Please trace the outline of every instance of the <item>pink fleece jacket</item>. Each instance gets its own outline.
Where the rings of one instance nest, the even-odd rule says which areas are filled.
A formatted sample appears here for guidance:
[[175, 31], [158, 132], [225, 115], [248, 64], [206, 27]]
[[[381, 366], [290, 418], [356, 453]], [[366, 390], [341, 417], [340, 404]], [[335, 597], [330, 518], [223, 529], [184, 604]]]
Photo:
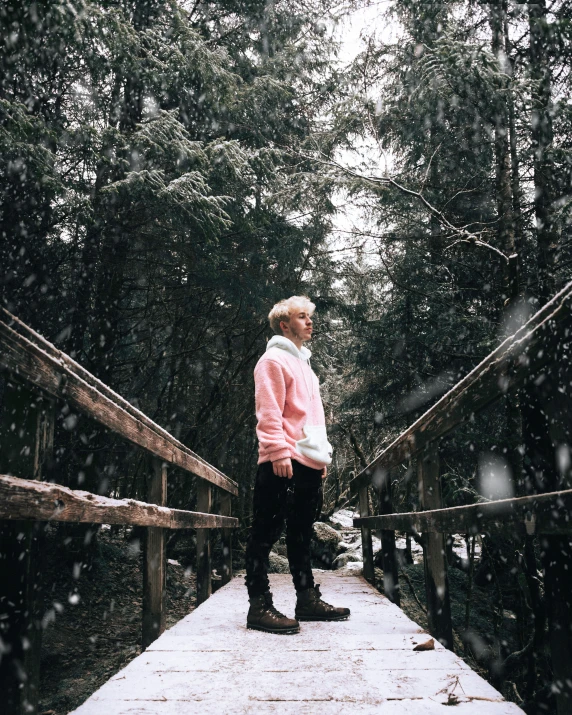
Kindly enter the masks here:
[[259, 464], [289, 457], [311, 468], [320, 469], [331, 462], [332, 446], [327, 442], [324, 411], [319, 390], [319, 383], [308, 362], [311, 352], [303, 347], [300, 352], [291, 340], [282, 336], [275, 336], [269, 341], [266, 351], [259, 360], [254, 370], [257, 425], [257, 434], [259, 442]]

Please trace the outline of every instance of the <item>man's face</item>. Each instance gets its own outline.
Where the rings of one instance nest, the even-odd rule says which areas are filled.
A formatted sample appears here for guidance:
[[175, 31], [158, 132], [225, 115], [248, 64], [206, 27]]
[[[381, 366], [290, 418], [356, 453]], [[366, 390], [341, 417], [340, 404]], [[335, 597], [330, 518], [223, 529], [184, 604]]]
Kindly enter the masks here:
[[284, 332], [285, 336], [293, 338], [303, 342], [310, 340], [312, 336], [313, 323], [309, 313], [304, 309], [298, 309], [290, 313], [290, 318], [288, 324], [284, 321], [281, 322], [281, 326]]

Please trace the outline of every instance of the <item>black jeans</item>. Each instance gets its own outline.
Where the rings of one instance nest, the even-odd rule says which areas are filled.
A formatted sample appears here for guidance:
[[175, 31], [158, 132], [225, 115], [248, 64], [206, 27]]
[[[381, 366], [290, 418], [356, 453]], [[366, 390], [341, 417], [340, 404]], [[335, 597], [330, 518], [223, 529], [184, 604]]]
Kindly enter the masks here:
[[268, 557], [273, 545], [279, 538], [286, 522], [286, 542], [289, 565], [296, 591], [312, 588], [314, 583], [311, 567], [310, 550], [313, 523], [319, 516], [323, 502], [321, 470], [312, 469], [293, 460], [293, 478], [289, 479], [277, 476], [273, 473], [272, 462], [266, 462], [259, 465], [255, 484], [253, 502], [253, 521], [246, 549], [246, 584], [250, 598], [257, 597], [269, 590], [268, 570]]

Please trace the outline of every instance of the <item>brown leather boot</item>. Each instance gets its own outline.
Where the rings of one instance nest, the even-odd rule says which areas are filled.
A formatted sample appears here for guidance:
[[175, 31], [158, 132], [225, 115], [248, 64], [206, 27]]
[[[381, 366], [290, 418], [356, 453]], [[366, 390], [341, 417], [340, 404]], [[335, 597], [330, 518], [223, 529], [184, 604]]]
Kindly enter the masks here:
[[247, 617], [247, 628], [271, 633], [282, 634], [294, 634], [299, 632], [300, 628], [298, 621], [293, 619], [288, 618], [278, 611], [273, 605], [272, 594], [268, 591], [260, 596], [249, 599], [250, 603], [250, 607]]
[[332, 606], [322, 600], [319, 585], [313, 587], [302, 591], [297, 591], [297, 602], [295, 610], [295, 615], [298, 621], [337, 621], [349, 619], [351, 609]]

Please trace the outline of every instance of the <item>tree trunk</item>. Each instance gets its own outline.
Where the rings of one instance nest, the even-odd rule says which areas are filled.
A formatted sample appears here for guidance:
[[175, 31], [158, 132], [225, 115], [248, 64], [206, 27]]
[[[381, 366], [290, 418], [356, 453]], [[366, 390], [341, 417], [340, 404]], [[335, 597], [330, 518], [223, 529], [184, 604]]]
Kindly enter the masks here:
[[[518, 145], [518, 137], [516, 129], [516, 118], [514, 97], [511, 89], [507, 94], [508, 125], [509, 131], [510, 159], [511, 167], [511, 186], [515, 252], [520, 255], [523, 249], [523, 226], [521, 202], [521, 194], [519, 170]], [[515, 67], [512, 57], [512, 44], [510, 39], [508, 18], [505, 10], [504, 15], [504, 39], [506, 58], [508, 64], [511, 77], [513, 76]]]
[[[508, 113], [506, 94], [508, 87], [508, 78], [505, 78], [495, 98], [494, 109], [495, 137], [496, 193], [499, 247], [507, 257], [514, 254], [515, 248], [514, 223], [513, 211], [511, 177], [511, 160], [509, 144]], [[505, 71], [506, 61], [506, 53], [504, 43], [504, 26], [506, 15], [506, 0], [496, 0], [489, 5], [490, 13], [489, 17], [492, 36], [492, 51], [498, 61], [500, 70]], [[512, 276], [507, 262], [503, 272], [503, 302], [512, 299], [518, 295], [517, 272]]]
[[544, 302], [556, 291], [555, 270], [558, 238], [553, 213], [554, 189], [552, 159], [550, 155], [553, 139], [551, 88], [553, 83], [548, 59], [550, 48], [547, 19], [546, 0], [528, 3], [530, 36], [530, 74], [533, 81], [531, 126], [532, 148], [534, 160], [534, 174], [536, 229], [538, 252], [538, 297]]

